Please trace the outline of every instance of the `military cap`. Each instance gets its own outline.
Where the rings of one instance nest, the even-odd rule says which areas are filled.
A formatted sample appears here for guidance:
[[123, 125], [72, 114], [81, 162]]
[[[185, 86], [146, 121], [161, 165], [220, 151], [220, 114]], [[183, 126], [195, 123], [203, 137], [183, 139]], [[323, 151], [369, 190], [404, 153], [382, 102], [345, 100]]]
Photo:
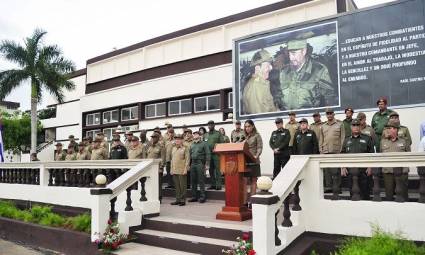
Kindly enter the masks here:
[[362, 112], [359, 112], [357, 115], [357, 119], [361, 120], [362, 119], [366, 118], [366, 114]]
[[400, 117], [398, 116], [400, 115], [396, 112], [394, 111], [390, 113], [389, 116], [390, 118], [394, 116]]
[[188, 128], [184, 131], [184, 133], [188, 133], [192, 134], [192, 130]]
[[58, 146], [62, 146], [62, 143], [58, 142], [58, 144], [57, 142], [55, 146], [57, 147]]
[[159, 135], [161, 134], [161, 131], [159, 130], [154, 130], [153, 132]]
[[292, 40], [288, 41], [287, 46], [288, 50], [296, 50], [303, 49], [307, 47], [307, 39], [312, 37], [315, 34], [311, 31], [303, 33], [302, 33], [298, 35]]
[[177, 134], [173, 137], [176, 139], [183, 139], [183, 135], [181, 134]]
[[156, 131], [152, 133], [151, 136], [152, 137], [158, 137], [159, 139], [159, 135]]
[[275, 121], [276, 124], [281, 123], [283, 123], [283, 119], [281, 118], [276, 118]]
[[308, 120], [306, 118], [302, 118], [299, 122], [300, 124], [303, 123], [307, 123], [308, 125]]
[[297, 114], [293, 111], [289, 111], [288, 113], [289, 117], [291, 115], [295, 115]]
[[129, 130], [127, 131], [126, 131], [125, 135], [133, 135], [133, 132]]
[[79, 147], [84, 147], [86, 145], [82, 142], [81, 142], [79, 143], [78, 144]]
[[212, 120], [211, 120], [209, 121], [208, 121], [207, 125], [214, 124], [216, 123]]
[[387, 98], [385, 97], [381, 97], [377, 100], [376, 104], [378, 105], [380, 102], [385, 102], [383, 103], [387, 104]]
[[353, 119], [351, 123], [352, 126], [359, 125], [360, 125], [360, 120], [356, 119]]
[[237, 125], [241, 125], [241, 121], [240, 120], [236, 120], [235, 124]]
[[172, 124], [168, 123], [169, 124], [166, 124], [167, 129], [168, 128], [172, 128], [173, 127]]
[[160, 130], [160, 126], [159, 128], [158, 126], [153, 129], [155, 130]]
[[74, 135], [69, 135], [68, 139], [69, 138], [70, 139], [74, 138]]
[[390, 119], [386, 125], [386, 127], [390, 127], [399, 128], [400, 126], [400, 122], [397, 120], [392, 120]]
[[332, 108], [326, 108], [325, 111], [327, 113], [334, 113], [334, 109]]
[[314, 112], [312, 116], [315, 117], [316, 116], [320, 116], [320, 113], [318, 112]]
[[272, 57], [269, 52], [263, 49], [260, 49], [262, 50], [256, 52], [253, 56], [251, 62], [250, 66], [255, 66], [260, 64], [264, 62], [270, 62], [272, 61]]
[[194, 133], [192, 134], [200, 134], [198, 130], [196, 130], [192, 132]]
[[345, 114], [347, 111], [351, 111], [353, 114], [354, 112], [353, 108], [349, 107], [348, 106], [345, 110]]

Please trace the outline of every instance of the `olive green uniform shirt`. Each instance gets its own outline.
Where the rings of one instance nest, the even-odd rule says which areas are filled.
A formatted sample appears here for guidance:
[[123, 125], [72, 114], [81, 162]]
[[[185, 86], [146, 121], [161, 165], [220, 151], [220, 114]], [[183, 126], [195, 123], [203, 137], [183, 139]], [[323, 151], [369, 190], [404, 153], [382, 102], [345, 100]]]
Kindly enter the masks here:
[[353, 119], [351, 118], [352, 119], [347, 119], [347, 118], [343, 120], [343, 124], [345, 129], [345, 136], [347, 137], [351, 135], [351, 123]]
[[246, 136], [244, 131], [245, 130], [241, 129], [239, 131], [235, 129], [231, 133], [231, 142], [233, 143], [240, 142], [244, 141]]
[[[400, 126], [400, 128], [398, 130], [398, 137], [405, 139], [409, 146], [413, 145], [412, 144], [412, 139], [409, 130], [406, 126]], [[390, 137], [389, 128], [387, 127], [385, 127], [383, 131], [383, 133], [381, 139], [387, 138]]]
[[[405, 139], [397, 137], [398, 138], [394, 141], [393, 141], [389, 138], [384, 138], [381, 140], [381, 144], [380, 148], [382, 153], [389, 152], [410, 152], [411, 150], [410, 146]], [[393, 168], [383, 167], [382, 170], [383, 173], [393, 173]], [[405, 167], [403, 169], [403, 173], [407, 173], [409, 172], [409, 168]]]
[[147, 152], [147, 158], [150, 159], [161, 159], [161, 161], [159, 165], [159, 172], [162, 172], [165, 165], [165, 147], [159, 142], [155, 143], [157, 144], [152, 144], [148, 147]]
[[204, 141], [207, 142], [207, 143], [209, 147], [211, 152], [214, 150], [215, 144], [220, 143], [224, 143], [224, 139], [222, 135], [219, 131], [215, 130], [207, 132], [204, 136]]
[[318, 154], [319, 152], [319, 145], [315, 132], [311, 130], [307, 129], [304, 133], [302, 130], [297, 131], [295, 135], [293, 149], [293, 154], [297, 155], [301, 155]]
[[381, 112], [379, 111], [374, 114], [372, 119], [371, 126], [373, 127], [378, 138], [380, 139], [383, 132], [384, 128], [387, 123], [389, 119], [389, 114], [393, 112], [391, 109], [386, 109], [385, 111]]
[[77, 159], [76, 154], [77, 153], [68, 153], [67, 155], [66, 153], [65, 160], [66, 161], [70, 161], [75, 160]]
[[276, 149], [280, 150], [278, 151], [283, 154], [288, 156], [290, 155], [289, 148], [289, 144], [291, 139], [291, 135], [289, 130], [284, 128], [283, 128], [273, 131], [269, 140], [269, 146], [270, 146], [272, 150]]
[[146, 158], [146, 154], [147, 154], [145, 146], [139, 143], [136, 147], [130, 146], [130, 147], [127, 153], [128, 155], [128, 159], [142, 159]]
[[189, 150], [190, 156], [192, 162], [199, 161], [203, 162], [208, 167], [210, 163], [211, 157], [211, 153], [208, 144], [200, 139], [198, 140], [194, 140]]
[[64, 161], [66, 156], [66, 155], [65, 151], [61, 150], [62, 151], [58, 153], [57, 151], [54, 156], [54, 161]]
[[322, 133], [321, 138], [321, 147], [320, 152], [325, 154], [329, 154], [340, 153], [342, 149], [342, 147], [345, 137], [345, 129], [342, 123], [342, 121], [338, 120], [335, 119], [332, 123], [326, 122], [322, 124], [322, 130], [321, 128]]
[[308, 57], [306, 61], [300, 70], [294, 70], [290, 67], [284, 68], [280, 73], [280, 90], [278, 90], [275, 96], [280, 107], [287, 110], [335, 105], [337, 98], [335, 94], [329, 72], [326, 66]]
[[342, 149], [342, 153], [373, 153], [374, 151], [374, 145], [372, 140], [370, 136], [362, 134], [357, 135], [359, 136], [353, 136], [351, 135], [346, 137], [344, 141]]

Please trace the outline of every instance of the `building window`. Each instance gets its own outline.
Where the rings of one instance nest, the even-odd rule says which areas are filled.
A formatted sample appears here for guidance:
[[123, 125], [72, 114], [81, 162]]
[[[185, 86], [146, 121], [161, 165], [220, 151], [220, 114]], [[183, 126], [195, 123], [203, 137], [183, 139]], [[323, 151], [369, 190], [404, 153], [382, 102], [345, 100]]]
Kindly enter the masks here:
[[111, 141], [112, 140], [112, 136], [113, 134], [116, 130], [116, 128], [107, 128], [103, 129], [103, 132], [108, 141]]
[[103, 124], [118, 122], [118, 110], [111, 110], [113, 111], [109, 111], [103, 112]]
[[129, 126], [123, 126], [122, 128], [123, 132], [132, 131], [137, 131], [138, 129], [138, 125], [133, 125]]
[[169, 103], [169, 115], [176, 115], [192, 113], [192, 100], [190, 99], [185, 99], [181, 100], [171, 101]]
[[220, 109], [220, 95], [214, 95], [210, 96], [200, 97], [195, 98], [195, 112], [202, 112], [218, 110]]
[[86, 131], [86, 137], [92, 137], [94, 139], [96, 134], [101, 132], [101, 130], [99, 129], [95, 129], [97, 130], [92, 130]]
[[86, 117], [86, 126], [96, 125], [100, 124], [100, 113], [93, 113], [91, 114], [87, 114]]
[[233, 108], [233, 92], [229, 92], [228, 95], [228, 108]]
[[147, 118], [151, 118], [162, 117], [166, 116], [166, 103], [164, 102], [165, 103], [150, 104], [145, 106], [145, 117]]
[[121, 121], [135, 120], [138, 119], [138, 106], [133, 106], [135, 107], [130, 107], [121, 109]]

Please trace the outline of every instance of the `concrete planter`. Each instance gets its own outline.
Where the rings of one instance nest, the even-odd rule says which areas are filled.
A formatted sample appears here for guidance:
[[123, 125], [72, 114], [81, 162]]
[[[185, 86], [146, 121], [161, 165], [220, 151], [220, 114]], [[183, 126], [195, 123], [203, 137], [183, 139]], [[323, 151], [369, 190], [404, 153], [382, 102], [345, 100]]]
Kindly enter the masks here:
[[90, 234], [66, 229], [49, 227], [15, 220], [6, 218], [0, 217], [0, 238], [12, 241], [18, 241], [25, 244], [53, 250], [69, 255], [87, 255], [102, 254], [98, 250], [96, 245], [90, 241]]

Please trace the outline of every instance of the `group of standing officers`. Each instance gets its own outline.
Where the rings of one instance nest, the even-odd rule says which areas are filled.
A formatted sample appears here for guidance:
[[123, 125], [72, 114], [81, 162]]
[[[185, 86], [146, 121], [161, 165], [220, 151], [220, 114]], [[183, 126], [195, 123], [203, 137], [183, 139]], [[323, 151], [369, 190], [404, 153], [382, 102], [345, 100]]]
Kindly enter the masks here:
[[[240, 121], [236, 121], [230, 138], [226, 136], [223, 127], [216, 131], [214, 121], [208, 121], [208, 131], [202, 127], [193, 132], [188, 128], [183, 128], [183, 134], [175, 134], [172, 124], [167, 124], [167, 131], [162, 135], [159, 127], [154, 129], [150, 139], [148, 139], [146, 130], [141, 130], [139, 138], [131, 132], [125, 132], [125, 143], [121, 143], [120, 134], [113, 134], [112, 144], [108, 153], [108, 145], [103, 133], [98, 133], [94, 139], [90, 137], [83, 138], [82, 142], [76, 143], [73, 135], [69, 136], [70, 142], [65, 153], [61, 143], [56, 143], [55, 160], [95, 160], [118, 159], [161, 159], [159, 168], [160, 190], [160, 200], [162, 196], [162, 179], [165, 168], [167, 187], [176, 189], [176, 201], [171, 204], [183, 206], [186, 204], [186, 190], [190, 185], [192, 192], [192, 198], [188, 201], [204, 203], [206, 199], [205, 184], [206, 172], [208, 172], [211, 180], [211, 186], [207, 189], [216, 190], [222, 190], [222, 176], [219, 166], [219, 159], [217, 154], [213, 153], [214, 146], [218, 143], [232, 142], [233, 143], [246, 142], [252, 155], [257, 160], [249, 165], [250, 171], [249, 178], [251, 182], [250, 195], [255, 194], [257, 177], [261, 175], [260, 158], [263, 148], [263, 144], [261, 136], [252, 120], [245, 120], [243, 128]], [[353, 118], [354, 110], [349, 107], [345, 109], [346, 118], [342, 121], [335, 118], [334, 110], [330, 107], [325, 110], [327, 121], [322, 122], [320, 112], [313, 113], [313, 123], [309, 124], [307, 119], [303, 118], [296, 122], [296, 112], [289, 112], [289, 121], [284, 125], [282, 117], [275, 120], [276, 128], [271, 134], [269, 144], [274, 154], [274, 160], [273, 179], [277, 176], [289, 160], [291, 155], [355, 153], [392, 152], [404, 152], [410, 151], [411, 139], [408, 128], [400, 125], [399, 114], [387, 108], [387, 101], [384, 97], [377, 100], [378, 111], [374, 115], [370, 126], [366, 124], [366, 115], [361, 112], [357, 113], [357, 118]], [[350, 169], [342, 168], [324, 169], [324, 181], [325, 189], [341, 185], [341, 176], [350, 175]], [[362, 199], [369, 199], [371, 187], [371, 168], [360, 169], [359, 182]], [[392, 167], [382, 169], [387, 200], [393, 200], [395, 181]], [[407, 197], [407, 182], [408, 168], [403, 168], [403, 194]]]

